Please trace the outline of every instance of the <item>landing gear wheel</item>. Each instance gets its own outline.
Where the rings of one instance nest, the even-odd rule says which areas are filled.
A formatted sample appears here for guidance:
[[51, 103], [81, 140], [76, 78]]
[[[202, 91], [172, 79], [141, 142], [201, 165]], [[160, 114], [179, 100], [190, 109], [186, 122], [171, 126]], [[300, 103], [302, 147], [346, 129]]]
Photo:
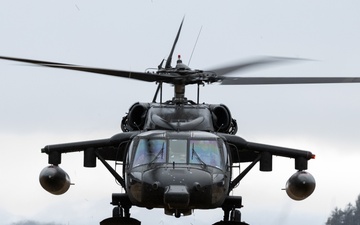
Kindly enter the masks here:
[[242, 200], [241, 196], [228, 196], [225, 200], [224, 204], [223, 204], [222, 208], [224, 212], [224, 217], [223, 221], [220, 221], [212, 225], [250, 225], [244, 222], [241, 222], [241, 212], [237, 209], [243, 207], [242, 204]]
[[214, 224], [212, 225], [249, 225], [249, 224], [244, 222], [230, 221], [220, 221]]
[[105, 219], [99, 223], [101, 224], [99, 225], [141, 225], [141, 222], [138, 220], [130, 217], [130, 209], [132, 205], [126, 194], [113, 194], [111, 204], [115, 206], [113, 209], [112, 213], [112, 217]]
[[115, 217], [110, 217], [100, 222], [100, 225], [140, 225], [141, 223], [141, 222], [133, 218]]

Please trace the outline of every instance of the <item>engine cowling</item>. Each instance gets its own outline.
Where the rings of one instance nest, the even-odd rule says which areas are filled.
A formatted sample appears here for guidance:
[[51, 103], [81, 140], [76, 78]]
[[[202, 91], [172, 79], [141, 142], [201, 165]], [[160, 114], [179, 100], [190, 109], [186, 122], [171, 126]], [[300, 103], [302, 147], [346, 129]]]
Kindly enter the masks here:
[[122, 130], [125, 132], [144, 129], [145, 122], [146, 120], [147, 112], [149, 108], [149, 104], [147, 103], [141, 103], [137, 102], [130, 107], [128, 115], [125, 116], [122, 121], [121, 126]]
[[63, 194], [69, 189], [70, 185], [70, 178], [68, 174], [62, 169], [58, 166], [56, 165], [52, 165], [45, 167], [41, 172], [39, 178], [40, 183], [43, 188], [50, 193], [55, 195], [59, 195]]
[[225, 105], [221, 104], [219, 105], [211, 105], [212, 117], [214, 128], [215, 131], [219, 132], [223, 132], [227, 133], [229, 131], [231, 124], [232, 119], [230, 111]]
[[299, 201], [305, 199], [312, 194], [315, 188], [316, 184], [314, 177], [309, 173], [305, 171], [298, 171], [290, 177], [286, 184], [286, 191], [288, 195], [291, 199]]

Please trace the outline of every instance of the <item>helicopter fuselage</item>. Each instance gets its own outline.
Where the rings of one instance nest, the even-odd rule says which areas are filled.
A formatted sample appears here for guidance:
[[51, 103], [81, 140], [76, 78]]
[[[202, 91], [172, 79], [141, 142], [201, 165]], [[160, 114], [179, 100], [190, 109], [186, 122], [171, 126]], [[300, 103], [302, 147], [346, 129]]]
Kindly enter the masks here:
[[157, 130], [153, 131], [144, 132], [136, 136], [129, 145], [129, 150], [124, 165], [124, 172], [126, 191], [132, 203], [137, 206], [149, 208], [164, 208], [166, 214], [178, 216], [191, 214], [191, 209], [207, 209], [220, 207], [223, 203], [229, 191], [230, 171], [230, 161], [227, 148], [223, 140], [215, 134], [199, 131], [161, 131]]

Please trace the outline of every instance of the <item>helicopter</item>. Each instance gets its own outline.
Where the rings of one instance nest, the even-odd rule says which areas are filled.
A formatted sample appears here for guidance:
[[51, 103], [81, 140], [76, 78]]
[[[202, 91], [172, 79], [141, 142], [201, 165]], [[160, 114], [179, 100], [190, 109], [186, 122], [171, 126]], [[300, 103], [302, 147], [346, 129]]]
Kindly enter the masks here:
[[[62, 153], [84, 152], [84, 167], [96, 167], [98, 160], [103, 164], [125, 191], [125, 193], [113, 193], [111, 203], [114, 207], [112, 217], [102, 220], [99, 225], [122, 224], [142, 224], [139, 220], [131, 217], [130, 208], [134, 206], [150, 209], [163, 208], [165, 214], [177, 217], [190, 215], [195, 209], [210, 209], [221, 208], [224, 212], [223, 220], [215, 223], [216, 225], [227, 224], [247, 225], [241, 219], [242, 197], [229, 194], [258, 162], [260, 171], [272, 171], [272, 156], [293, 158], [296, 172], [290, 177], [286, 184], [286, 193], [294, 200], [304, 200], [312, 194], [316, 185], [314, 177], [308, 172], [308, 161], [316, 157], [309, 151], [282, 147], [247, 141], [236, 135], [237, 123], [227, 106], [220, 104], [199, 103], [199, 86], [207, 84], [218, 83], [222, 85], [295, 84], [320, 83], [345, 83], [360, 82], [359, 77], [241, 77], [227, 76], [230, 73], [258, 66], [274, 64], [295, 59], [276, 57], [268, 57], [205, 71], [191, 68], [184, 64], [179, 55], [175, 67], [171, 65], [174, 51], [180, 35], [184, 20], [182, 20], [168, 58], [161, 61], [156, 71], [139, 72], [87, 67], [78, 65], [19, 58], [0, 56], [0, 59], [29, 63], [47, 67], [94, 73], [157, 83], [157, 87], [152, 102], [146, 103], [137, 102], [130, 107], [128, 113], [122, 118], [121, 125], [122, 133], [115, 134], [111, 138], [47, 145], [40, 152], [47, 154], [49, 165], [42, 170], [39, 177], [40, 184], [48, 192], [57, 195], [65, 194], [71, 185], [70, 176], [60, 167]], [[187, 85], [198, 85], [197, 102], [185, 98], [185, 89]], [[162, 101], [162, 89], [164, 83], [174, 86], [174, 97], [170, 100]], [[232, 169], [236, 163], [250, 163], [241, 173], [235, 176]], [[122, 174], [119, 174], [107, 161], [122, 162]]]

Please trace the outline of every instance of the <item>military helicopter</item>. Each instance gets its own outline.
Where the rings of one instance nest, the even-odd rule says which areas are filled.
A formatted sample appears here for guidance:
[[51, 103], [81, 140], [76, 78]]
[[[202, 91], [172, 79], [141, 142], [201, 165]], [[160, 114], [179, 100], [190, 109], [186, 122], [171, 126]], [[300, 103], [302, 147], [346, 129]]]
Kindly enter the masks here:
[[[296, 172], [287, 181], [285, 189], [289, 197], [295, 200], [303, 200], [312, 194], [316, 186], [314, 177], [307, 171], [308, 161], [315, 158], [313, 152], [250, 142], [236, 135], [237, 124], [230, 111], [224, 104], [199, 104], [199, 86], [207, 84], [218, 83], [222, 85], [292, 84], [323, 83], [343, 83], [360, 82], [359, 77], [241, 77], [227, 76], [229, 73], [258, 66], [273, 64], [294, 59], [288, 58], [268, 57], [217, 68], [207, 71], [192, 69], [183, 63], [179, 55], [175, 68], [171, 66], [173, 54], [182, 29], [184, 18], [179, 28], [167, 60], [162, 60], [156, 71], [140, 72], [94, 68], [70, 64], [1, 56], [0, 59], [18, 61], [48, 67], [101, 74], [158, 83], [152, 103], [136, 103], [131, 106], [128, 113], [122, 118], [121, 127], [123, 132], [106, 139], [102, 139], [49, 145], [42, 148], [41, 152], [47, 154], [49, 165], [42, 170], [39, 177], [40, 183], [45, 190], [56, 195], [64, 194], [71, 185], [69, 176], [60, 166], [62, 153], [84, 152], [84, 167], [96, 167], [97, 159], [103, 164], [125, 191], [125, 193], [113, 193], [111, 203], [114, 207], [112, 217], [102, 220], [99, 225], [123, 224], [142, 224], [139, 220], [131, 217], [129, 209], [133, 206], [148, 208], [163, 208], [165, 213], [177, 217], [189, 215], [196, 209], [209, 209], [222, 208], [224, 212], [224, 220], [214, 223], [218, 225], [227, 224], [247, 225], [241, 219], [242, 196], [234, 196], [229, 194], [258, 162], [260, 171], [272, 171], [272, 156], [294, 158]], [[170, 100], [162, 101], [163, 82], [174, 86], [174, 97]], [[188, 100], [185, 96], [186, 85], [198, 85], [197, 101]], [[247, 167], [235, 177], [233, 170], [234, 164], [248, 163]], [[122, 174], [118, 173], [115, 168], [110, 165], [108, 161], [122, 162]]]

